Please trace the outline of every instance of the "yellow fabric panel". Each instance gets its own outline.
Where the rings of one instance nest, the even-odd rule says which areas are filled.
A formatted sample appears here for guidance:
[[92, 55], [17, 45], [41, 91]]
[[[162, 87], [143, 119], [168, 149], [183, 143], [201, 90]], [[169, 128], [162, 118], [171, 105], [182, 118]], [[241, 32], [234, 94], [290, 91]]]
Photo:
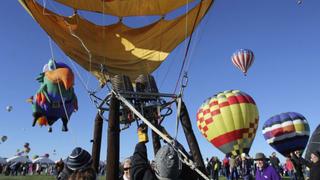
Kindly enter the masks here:
[[207, 139], [210, 141], [214, 138], [218, 136], [219, 134], [223, 134], [225, 127], [223, 123], [219, 123], [223, 121], [221, 114], [218, 115], [216, 115], [212, 118], [214, 119], [213, 122], [208, 125], [209, 129], [209, 131], [207, 131]]
[[231, 111], [232, 115], [234, 120], [232, 121], [234, 121], [235, 129], [239, 129], [247, 127], [246, 126], [245, 121], [247, 120], [243, 117], [242, 112], [243, 108], [244, 109], [243, 107], [247, 107], [247, 104], [233, 104], [228, 107], [232, 110]]
[[[224, 123], [224, 127], [225, 127], [224, 131], [225, 133], [228, 132], [235, 130], [234, 120], [233, 119], [232, 114], [230, 110], [229, 106], [224, 107], [220, 108], [221, 115], [223, 120], [218, 123]], [[221, 103], [227, 102], [227, 99], [225, 95], [223, 94], [219, 94], [218, 96], [218, 100], [219, 104], [223, 104]]]
[[211, 130], [213, 129], [218, 131], [218, 129], [215, 123], [211, 123], [208, 125], [206, 126], [210, 129], [206, 132], [207, 138], [206, 138], [209, 142], [215, 137], [215, 133], [217, 133]]
[[176, 9], [189, 3], [195, 0], [54, 0], [60, 3], [73, 8], [73, 9], [84, 10], [102, 13], [116, 16], [120, 17], [133, 16], [160, 15], [164, 15]]
[[294, 125], [295, 131], [299, 133], [307, 131], [305, 130], [305, 126], [303, 122], [302, 121], [298, 123], [294, 123]]
[[[31, 13], [33, 17], [66, 54], [84, 68], [92, 73], [99, 79], [102, 84], [106, 79], [101, 72], [101, 64], [105, 66], [108, 75], [124, 74], [129, 76], [133, 81], [139, 74], [148, 74], [154, 71], [165, 59], [174, 48], [182, 42], [185, 38], [191, 34], [193, 25], [195, 21], [199, 8], [200, 10], [199, 16], [197, 20], [197, 24], [201, 21], [213, 1], [211, 0], [203, 0], [201, 3], [184, 15], [172, 20], [166, 20], [162, 19], [150, 25], [143, 27], [134, 29], [126, 26], [120, 22], [109, 26], [98, 26], [76, 15], [69, 17], [64, 17], [45, 9], [36, 2], [32, 0], [20, 0], [23, 6]], [[84, 48], [86, 47], [90, 53]]]

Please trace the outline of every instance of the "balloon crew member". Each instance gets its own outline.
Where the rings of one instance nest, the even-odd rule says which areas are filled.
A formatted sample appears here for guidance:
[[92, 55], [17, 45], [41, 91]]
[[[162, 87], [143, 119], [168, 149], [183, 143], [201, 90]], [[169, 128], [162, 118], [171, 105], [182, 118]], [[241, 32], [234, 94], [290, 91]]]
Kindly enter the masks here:
[[[145, 143], [148, 143], [147, 127], [145, 124], [141, 124], [138, 129], [138, 137], [139, 141], [136, 146], [134, 153], [132, 157], [131, 176], [131, 180], [175, 180], [196, 179], [198, 178], [196, 172], [192, 171], [188, 166], [183, 164], [180, 160], [176, 151], [169, 145], [165, 145], [160, 148], [157, 153], [154, 160], [153, 166], [151, 166], [147, 157], [147, 151]], [[181, 145], [178, 142], [177, 145], [186, 155], [186, 152]]]

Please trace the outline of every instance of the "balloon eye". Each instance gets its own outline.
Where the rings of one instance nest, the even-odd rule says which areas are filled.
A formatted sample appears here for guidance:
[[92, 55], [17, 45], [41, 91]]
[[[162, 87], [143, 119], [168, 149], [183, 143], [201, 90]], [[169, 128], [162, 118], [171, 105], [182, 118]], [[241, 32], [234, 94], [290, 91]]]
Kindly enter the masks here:
[[55, 70], [56, 69], [56, 65], [54, 60], [50, 59], [49, 63], [48, 64], [48, 70], [51, 71]]

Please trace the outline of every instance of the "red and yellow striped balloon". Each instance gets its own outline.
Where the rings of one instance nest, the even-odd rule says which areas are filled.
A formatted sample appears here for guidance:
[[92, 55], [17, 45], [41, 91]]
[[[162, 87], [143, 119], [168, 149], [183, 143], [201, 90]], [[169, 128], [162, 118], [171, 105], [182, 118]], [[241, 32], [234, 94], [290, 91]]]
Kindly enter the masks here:
[[228, 155], [238, 155], [244, 152], [248, 154], [249, 151], [255, 136], [258, 125], [259, 120], [259, 116], [257, 107], [252, 97], [245, 93], [238, 90], [229, 90], [217, 94], [210, 98], [205, 101], [199, 109], [197, 113], [197, 125], [202, 134], [206, 137], [206, 139], [210, 142], [222, 152]]

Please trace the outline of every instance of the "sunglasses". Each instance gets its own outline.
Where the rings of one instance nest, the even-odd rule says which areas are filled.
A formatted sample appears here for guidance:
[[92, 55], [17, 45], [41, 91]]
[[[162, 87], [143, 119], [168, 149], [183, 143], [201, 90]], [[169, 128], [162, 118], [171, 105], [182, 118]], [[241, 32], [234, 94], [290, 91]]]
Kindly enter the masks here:
[[127, 171], [131, 169], [131, 167], [126, 167], [128, 168], [124, 168], [124, 171]]

